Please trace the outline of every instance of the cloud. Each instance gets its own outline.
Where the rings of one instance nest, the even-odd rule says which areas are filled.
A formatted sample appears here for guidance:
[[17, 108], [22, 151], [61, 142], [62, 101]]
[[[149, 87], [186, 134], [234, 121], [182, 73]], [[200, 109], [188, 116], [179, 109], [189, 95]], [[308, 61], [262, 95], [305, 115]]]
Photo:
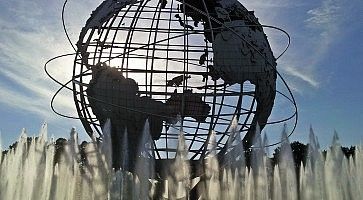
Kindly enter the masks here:
[[[328, 80], [323, 80], [322, 82], [318, 81], [321, 76], [318, 72], [322, 66], [322, 62], [331, 50], [330, 48], [332, 43], [338, 40], [343, 22], [342, 14], [344, 11], [342, 6], [345, 0], [323, 0], [318, 6], [312, 9], [308, 9], [301, 13], [296, 13], [296, 19], [301, 21], [296, 21], [287, 28], [293, 39], [292, 44], [287, 56], [282, 58], [280, 69], [287, 76], [289, 80], [294, 82], [294, 90], [300, 93], [307, 87], [318, 88]], [[295, 26], [300, 23], [306, 26]]]
[[44, 117], [49, 115], [49, 113], [44, 107], [44, 103], [43, 101], [39, 101], [39, 99], [35, 99], [30, 97], [25, 96], [14, 90], [0, 83], [2, 98], [0, 98], [0, 103], [1, 103], [5, 104], [14, 108], [16, 108], [22, 111], [27, 111], [35, 114], [39, 116]]
[[328, 29], [334, 27], [334, 26], [338, 20], [339, 16], [339, 11], [341, 10], [340, 1], [334, 0], [326, 0], [322, 2], [322, 5], [316, 8], [310, 10], [306, 13], [309, 15], [309, 18], [305, 20], [308, 24], [309, 25], [313, 27], [317, 27], [325, 29], [328, 27]]
[[281, 68], [283, 71], [283, 72], [289, 75], [300, 79], [311, 86], [316, 88], [319, 87], [319, 82], [315, 80], [315, 79], [311, 73], [300, 71], [301, 69], [297, 67], [294, 67], [290, 65], [285, 65]]
[[253, 1], [245, 0], [238, 0], [249, 10], [256, 10], [258, 13], [258, 10], [262, 9], [265, 10], [278, 9], [278, 8], [285, 9], [291, 7], [297, 7], [302, 5], [303, 3], [299, 1], [287, 0], [257, 0]]
[[[43, 69], [45, 62], [52, 57], [66, 53], [72, 53], [72, 49], [69, 45], [63, 32], [62, 24], [60, 16], [63, 2], [51, 0], [37, 0], [33, 1], [21, 0], [13, 0], [11, 1], [0, 1], [1, 12], [0, 17], [0, 97], [0, 107], [13, 112], [15, 116], [21, 115], [28, 117], [19, 119], [19, 126], [23, 126], [25, 120], [40, 123], [46, 120], [49, 124], [49, 135], [54, 135], [58, 137], [65, 137], [69, 132], [70, 127], [75, 126], [82, 132], [84, 131], [79, 120], [65, 120], [52, 112], [50, 108], [50, 99], [59, 87], [59, 86], [47, 77]], [[67, 25], [70, 26], [70, 33], [74, 42], [76, 41], [78, 32], [84, 24], [90, 13], [101, 0], [91, 1], [81, 0], [79, 1], [71, 1], [66, 12]], [[56, 60], [49, 65], [49, 71], [62, 82], [68, 81], [71, 77], [74, 57], [70, 57], [64, 59]], [[57, 98], [55, 102], [55, 108], [63, 114], [77, 116], [71, 92], [64, 90]], [[12, 125], [2, 127], [2, 130], [6, 130], [4, 140], [7, 145], [15, 139], [11, 132], [17, 131], [19, 127]], [[3, 115], [1, 119], [7, 122], [7, 116]], [[76, 11], [71, 7], [77, 7]], [[87, 135], [81, 133], [81, 137]]]
[[341, 30], [341, 26], [344, 20], [342, 16], [343, 11], [342, 6], [345, 1], [343, 0], [324, 0], [319, 7], [312, 9], [307, 11], [307, 15], [308, 17], [305, 21], [306, 25], [316, 37], [312, 40], [316, 43], [314, 54], [314, 59], [312, 64], [317, 64], [322, 57], [329, 52], [329, 48], [332, 43], [337, 39], [339, 34]]
[[[49, 79], [44, 73], [43, 66], [48, 59], [54, 56], [70, 52], [71, 49], [64, 36], [59, 15], [62, 4], [57, 5], [59, 12], [55, 14], [53, 8], [47, 9], [41, 9], [46, 5], [53, 4], [50, 2], [43, 5], [41, 1], [32, 2], [17, 0], [7, 4], [3, 7], [1, 2], [0, 6], [4, 8], [0, 16], [0, 55], [0, 91], [2, 95], [0, 102], [3, 105], [9, 106], [17, 110], [26, 111], [34, 114], [41, 118], [54, 121], [57, 117], [51, 111], [49, 107], [49, 103], [58, 86]], [[49, 71], [63, 82], [71, 77], [73, 63], [72, 58], [54, 62], [50, 66]], [[56, 102], [56, 107], [64, 113], [74, 115], [76, 114], [71, 93], [60, 93]]]

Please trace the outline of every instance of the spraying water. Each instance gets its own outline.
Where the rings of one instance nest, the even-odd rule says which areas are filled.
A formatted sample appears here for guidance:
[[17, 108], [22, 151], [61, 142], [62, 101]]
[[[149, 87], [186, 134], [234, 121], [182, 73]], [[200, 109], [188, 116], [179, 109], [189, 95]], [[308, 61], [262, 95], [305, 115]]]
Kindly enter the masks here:
[[[214, 133], [209, 139], [208, 156], [204, 161], [204, 175], [191, 179], [189, 165], [183, 132], [180, 132], [177, 151], [174, 162], [170, 167], [168, 178], [161, 180], [155, 177], [153, 153], [149, 151], [152, 144], [148, 132], [148, 123], [145, 124], [142, 146], [139, 146], [139, 155], [136, 161], [136, 173], [132, 174], [122, 169], [115, 172], [112, 168], [110, 125], [108, 121], [104, 128], [104, 137], [102, 142], [93, 141], [79, 145], [77, 134], [73, 128], [69, 139], [47, 140], [47, 124], [43, 125], [38, 136], [28, 139], [26, 131], [22, 131], [15, 147], [6, 152], [0, 154], [0, 199], [12, 199], [16, 200], [31, 199], [41, 200], [56, 199], [155, 199], [195, 199], [189, 191], [196, 191], [200, 199], [244, 199], [248, 200], [283, 199], [327, 199], [331, 200], [352, 199], [360, 199], [363, 195], [363, 159], [362, 146], [356, 148], [355, 158], [346, 158], [341, 150], [337, 134], [334, 136], [332, 147], [327, 150], [326, 157], [321, 153], [316, 137], [311, 128], [310, 137], [309, 154], [305, 165], [300, 165], [300, 171], [296, 172], [293, 160], [292, 153], [286, 133], [286, 129], [282, 132], [280, 158], [277, 165], [271, 166], [264, 147], [267, 142], [267, 138], [261, 139], [260, 134], [256, 134], [251, 160], [251, 167], [246, 167], [245, 156], [237, 151], [242, 152], [243, 148], [242, 144], [237, 142], [240, 136], [232, 133], [227, 143], [227, 152], [222, 164], [217, 159]], [[122, 166], [127, 166], [128, 158], [123, 157]], [[156, 193], [156, 185], [161, 185], [161, 189]], [[127, 155], [125, 146], [123, 152]], [[125, 132], [124, 138], [128, 137]]]

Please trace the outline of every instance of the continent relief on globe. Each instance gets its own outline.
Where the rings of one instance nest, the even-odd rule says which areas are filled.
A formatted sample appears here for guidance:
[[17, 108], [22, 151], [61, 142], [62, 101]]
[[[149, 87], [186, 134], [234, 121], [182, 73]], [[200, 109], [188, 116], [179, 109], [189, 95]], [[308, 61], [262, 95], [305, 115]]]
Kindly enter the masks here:
[[[88, 96], [89, 104], [97, 118], [103, 126], [107, 119], [111, 120], [113, 126], [119, 126], [123, 131], [126, 127], [129, 135], [139, 135], [142, 131], [146, 119], [149, 120], [151, 136], [155, 140], [159, 139], [162, 131], [164, 121], [169, 124], [176, 123], [178, 116], [186, 117], [190, 117], [199, 122], [204, 122], [209, 114], [210, 107], [207, 103], [203, 102], [201, 96], [192, 92], [191, 90], [187, 90], [182, 93], [178, 93], [175, 91], [165, 103], [158, 101], [146, 96], [140, 96], [138, 84], [132, 78], [125, 78], [117, 68], [110, 67], [103, 63], [92, 66], [92, 78], [86, 91]], [[176, 77], [167, 83], [178, 81], [181, 77]]]
[[[264, 34], [262, 26], [255, 16], [253, 11], [248, 11], [238, 0], [178, 0], [181, 4], [179, 7], [183, 13], [194, 20], [194, 26], [197, 27], [201, 21], [203, 25], [205, 40], [212, 44], [213, 54], [213, 65], [209, 64], [207, 67], [209, 71], [208, 75], [214, 80], [221, 79], [227, 84], [231, 85], [236, 84], [243, 84], [246, 80], [255, 85], [255, 92], [254, 96], [257, 102], [256, 110], [250, 127], [244, 139], [245, 145], [250, 147], [255, 130], [256, 123], [260, 124], [261, 130], [265, 126], [272, 110], [276, 93], [276, 60], [273, 54], [266, 35]], [[207, 52], [200, 57], [199, 64], [204, 65]], [[184, 28], [189, 28], [189, 26], [184, 26]]]

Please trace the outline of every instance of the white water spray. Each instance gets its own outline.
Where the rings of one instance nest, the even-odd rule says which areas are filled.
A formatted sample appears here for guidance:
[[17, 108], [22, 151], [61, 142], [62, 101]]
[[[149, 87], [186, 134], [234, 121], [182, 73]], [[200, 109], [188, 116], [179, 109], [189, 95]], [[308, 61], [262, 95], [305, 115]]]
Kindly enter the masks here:
[[[264, 148], [268, 138], [261, 140], [260, 134], [256, 134], [254, 149], [252, 153], [251, 168], [247, 168], [244, 156], [234, 150], [242, 151], [242, 144], [237, 142], [240, 138], [238, 133], [228, 140], [228, 146], [223, 164], [219, 165], [216, 156], [216, 147], [214, 134], [209, 138], [208, 156], [204, 161], [204, 173], [200, 178], [191, 179], [186, 147], [183, 132], [180, 133], [177, 151], [174, 162], [170, 167], [168, 178], [161, 183], [164, 187], [161, 196], [165, 199], [192, 198], [188, 192], [197, 186], [198, 195], [205, 199], [244, 199], [248, 200], [283, 199], [327, 199], [335, 200], [348, 199], [359, 200], [363, 195], [363, 159], [362, 146], [356, 148], [355, 159], [345, 157], [341, 150], [337, 135], [334, 136], [332, 146], [324, 156], [319, 149], [319, 145], [312, 129], [310, 135], [309, 153], [305, 166], [300, 166], [300, 171], [296, 173], [291, 150], [286, 134], [286, 130], [283, 130], [279, 164], [272, 167]], [[0, 199], [10, 199], [15, 200], [32, 199], [37, 200], [62, 199], [151, 199], [155, 193], [155, 183], [161, 180], [153, 179], [155, 175], [149, 170], [154, 168], [152, 152], [148, 152], [152, 144], [148, 132], [144, 131], [144, 146], [139, 147], [140, 153], [136, 166], [138, 173], [134, 175], [123, 170], [115, 172], [111, 167], [111, 149], [110, 125], [108, 121], [104, 129], [104, 137], [102, 143], [94, 141], [78, 145], [78, 137], [74, 129], [72, 129], [70, 139], [66, 140], [59, 139], [56, 141], [47, 139], [47, 124], [43, 125], [38, 137], [28, 138], [24, 129], [17, 142], [16, 146], [5, 153], [0, 154]], [[147, 122], [144, 129], [148, 131]], [[138, 174], [144, 174], [140, 178]]]

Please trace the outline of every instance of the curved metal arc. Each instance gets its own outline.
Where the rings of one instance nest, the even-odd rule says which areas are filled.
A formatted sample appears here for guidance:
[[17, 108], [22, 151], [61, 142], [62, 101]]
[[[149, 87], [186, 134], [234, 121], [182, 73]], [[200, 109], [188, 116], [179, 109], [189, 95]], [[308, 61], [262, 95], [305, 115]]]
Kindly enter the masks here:
[[70, 38], [66, 27], [65, 22], [64, 16], [66, 4], [68, 3], [68, 0], [65, 0], [63, 5], [62, 10], [61, 16], [63, 29], [69, 43], [75, 52], [77, 51]]
[[44, 66], [44, 70], [48, 77], [52, 79], [53, 81], [62, 86], [64, 85], [64, 84], [60, 82], [56, 79], [48, 72], [47, 65], [51, 62], [57, 59], [64, 57], [76, 55], [76, 53], [67, 53], [69, 54], [64, 54], [57, 56], [54, 57], [50, 59], [46, 62]]
[[70, 82], [71, 84], [71, 80], [69, 81], [60, 87], [57, 91], [52, 97], [50, 105], [53, 112], [58, 115], [65, 118], [73, 119], [77, 119], [77, 120], [81, 118], [77, 117], [76, 117], [65, 115], [55, 110], [54, 105], [54, 101], [57, 96], [62, 89], [66, 87], [66, 84], [67, 86]]
[[44, 70], [48, 77], [52, 79], [55, 82], [61, 86], [52, 97], [50, 104], [50, 106], [53, 112], [58, 115], [66, 118], [75, 119], [81, 119], [78, 117], [69, 116], [59, 113], [61, 112], [56, 111], [53, 104], [54, 104], [55, 99], [59, 93], [59, 92], [65, 88], [72, 91], [73, 90], [69, 87], [67, 85], [72, 82], [73, 79], [68, 81], [68, 82], [64, 84], [60, 82], [52, 76], [49, 72], [47, 68], [49, 63], [55, 60], [63, 57], [72, 56], [76, 54], [77, 53], [68, 53], [70, 54], [65, 54], [57, 56], [54, 57], [50, 59], [46, 62], [44, 66]]

